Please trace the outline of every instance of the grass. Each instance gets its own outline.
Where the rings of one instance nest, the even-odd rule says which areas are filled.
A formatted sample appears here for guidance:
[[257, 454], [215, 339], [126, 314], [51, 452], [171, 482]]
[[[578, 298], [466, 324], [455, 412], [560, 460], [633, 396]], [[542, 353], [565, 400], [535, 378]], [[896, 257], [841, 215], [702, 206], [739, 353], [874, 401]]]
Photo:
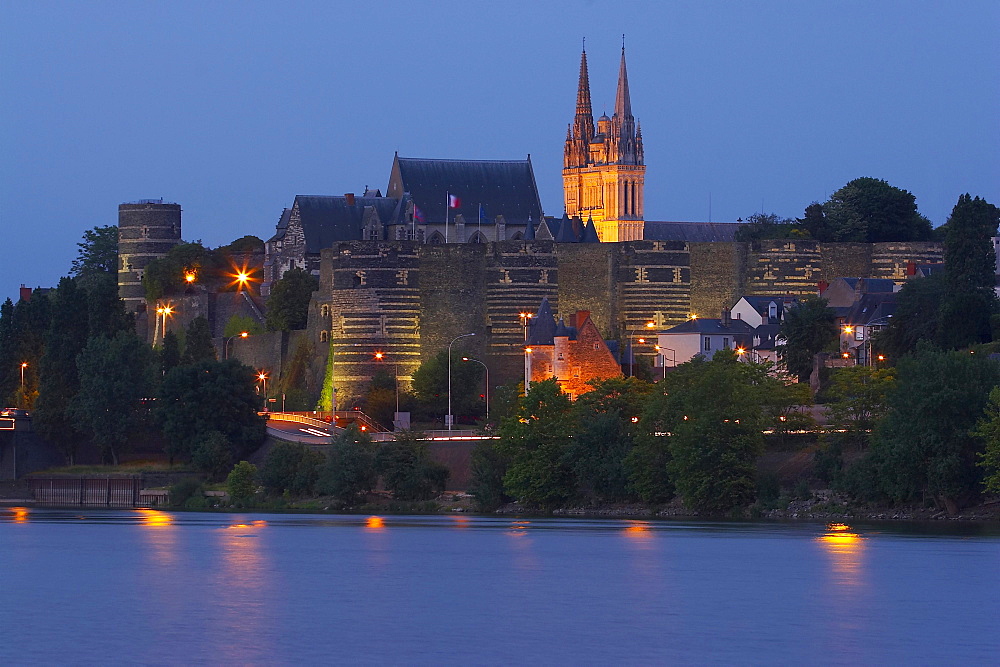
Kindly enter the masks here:
[[110, 465], [75, 465], [52, 468], [34, 473], [39, 476], [50, 475], [124, 475], [144, 473], [174, 473], [189, 472], [193, 474], [198, 473], [187, 464], [176, 464], [172, 466], [166, 463], [143, 461], [137, 461], [116, 466]]

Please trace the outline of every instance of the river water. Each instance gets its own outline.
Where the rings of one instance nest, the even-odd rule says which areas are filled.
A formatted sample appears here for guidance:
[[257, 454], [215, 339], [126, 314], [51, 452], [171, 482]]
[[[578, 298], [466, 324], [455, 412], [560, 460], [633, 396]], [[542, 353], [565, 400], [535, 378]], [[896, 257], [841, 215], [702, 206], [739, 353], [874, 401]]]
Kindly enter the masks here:
[[548, 664], [997, 664], [1000, 660], [1000, 526], [828, 526], [811, 523], [731, 523], [566, 519], [522, 519], [463, 516], [366, 516], [186, 513], [0, 508], [0, 664]]

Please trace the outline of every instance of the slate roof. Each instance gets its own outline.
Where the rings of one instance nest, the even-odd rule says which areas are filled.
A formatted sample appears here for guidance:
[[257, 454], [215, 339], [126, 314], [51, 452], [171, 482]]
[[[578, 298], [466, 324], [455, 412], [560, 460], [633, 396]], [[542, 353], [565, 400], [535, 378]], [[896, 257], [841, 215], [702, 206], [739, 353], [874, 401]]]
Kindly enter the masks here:
[[279, 240], [283, 238], [287, 229], [288, 223], [291, 213], [291, 208], [284, 208], [282, 214], [276, 227], [276, 234], [269, 240]]
[[479, 207], [483, 206], [485, 217], [482, 222], [493, 224], [497, 215], [503, 215], [507, 225], [526, 225], [529, 217], [536, 221], [542, 220], [542, 210], [530, 160], [456, 160], [404, 158], [397, 155], [394, 160], [387, 191], [388, 197], [400, 197], [405, 193], [409, 193], [427, 221], [433, 223], [444, 223], [446, 215], [446, 197], [449, 192], [459, 198], [461, 206], [448, 212], [448, 217], [453, 220], [456, 214], [463, 214], [466, 224], [478, 223]]
[[843, 280], [853, 289], [858, 290], [860, 285], [860, 291], [867, 294], [874, 293], [892, 293], [895, 289], [895, 282], [889, 279], [852, 277], [844, 277]]
[[753, 330], [753, 347], [757, 349], [774, 349], [780, 330], [780, 324], [764, 324]]
[[721, 319], [703, 318], [697, 318], [688, 320], [667, 330], [662, 333], [671, 334], [693, 333], [704, 334], [737, 335], [745, 335], [754, 333], [754, 327], [742, 320], [732, 319], [728, 326], [724, 326]]
[[896, 309], [896, 293], [869, 293], [861, 296], [857, 303], [850, 308], [845, 317], [845, 324], [859, 326], [874, 325], [888, 325], [890, 320]]
[[753, 295], [745, 295], [740, 298], [746, 301], [754, 310], [766, 320], [769, 316], [769, 306], [773, 301], [777, 307], [777, 319], [783, 319], [783, 313], [786, 305], [794, 304], [798, 302], [798, 297], [793, 295], [779, 296]]
[[740, 225], [735, 223], [695, 222], [645, 221], [643, 229], [643, 239], [648, 240], [683, 241], [690, 242], [735, 242], [735, 234]]
[[529, 321], [527, 345], [554, 345], [554, 336], [557, 326], [550, 306], [547, 298], [543, 298], [539, 308], [537, 312]]
[[295, 200], [306, 241], [306, 254], [317, 254], [324, 248], [332, 247], [335, 242], [362, 239], [363, 219], [366, 208], [374, 208], [383, 224], [394, 224], [402, 219], [407, 199], [395, 199], [383, 197], [354, 197], [355, 205], [348, 205], [346, 196], [332, 196], [298, 195]]

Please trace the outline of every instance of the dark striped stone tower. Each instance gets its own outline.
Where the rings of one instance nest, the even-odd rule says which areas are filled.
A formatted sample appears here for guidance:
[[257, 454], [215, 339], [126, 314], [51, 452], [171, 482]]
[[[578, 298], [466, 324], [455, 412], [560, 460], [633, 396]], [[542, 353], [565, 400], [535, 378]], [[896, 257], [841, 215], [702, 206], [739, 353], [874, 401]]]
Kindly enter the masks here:
[[164, 257], [170, 249], [181, 242], [181, 205], [173, 203], [165, 203], [160, 199], [125, 203], [119, 205], [119, 244], [118, 248], [119, 260], [118, 285], [119, 295], [124, 301], [129, 312], [135, 312], [145, 305], [145, 294], [141, 283], [143, 272], [151, 261]]

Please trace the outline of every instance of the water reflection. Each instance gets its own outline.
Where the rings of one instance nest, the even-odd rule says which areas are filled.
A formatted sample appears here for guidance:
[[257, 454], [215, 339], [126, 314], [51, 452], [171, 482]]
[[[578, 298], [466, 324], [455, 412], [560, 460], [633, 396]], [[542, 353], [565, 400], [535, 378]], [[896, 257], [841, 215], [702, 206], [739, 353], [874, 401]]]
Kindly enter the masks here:
[[513, 549], [513, 565], [518, 571], [536, 573], [540, 568], [539, 562], [533, 548], [533, 541], [528, 529], [532, 522], [525, 520], [517, 520], [512, 522], [509, 528], [505, 533], [510, 539]]
[[157, 566], [171, 566], [177, 563], [177, 532], [173, 524], [174, 518], [172, 514], [158, 510], [141, 508], [133, 511], [139, 516], [139, 524], [142, 528], [142, 538], [149, 544], [154, 561]]
[[239, 521], [226, 526], [219, 532], [222, 560], [222, 570], [218, 587], [219, 597], [216, 607], [217, 621], [221, 627], [214, 635], [220, 643], [221, 662], [234, 663], [251, 661], [252, 654], [268, 649], [261, 646], [269, 620], [269, 611], [265, 600], [270, 599], [269, 589], [271, 584], [268, 563], [261, 545], [263, 534], [268, 525], [266, 520], [257, 520], [249, 522]]
[[11, 510], [13, 523], [27, 523], [29, 518], [29, 509], [25, 507], [12, 507]]
[[384, 519], [379, 516], [370, 516], [366, 521], [366, 528], [375, 531], [380, 532], [385, 529]]
[[848, 525], [836, 523], [828, 525], [826, 533], [818, 538], [820, 544], [831, 559], [836, 582], [841, 585], [856, 586], [862, 583], [864, 547], [864, 541], [861, 535], [852, 531]]

